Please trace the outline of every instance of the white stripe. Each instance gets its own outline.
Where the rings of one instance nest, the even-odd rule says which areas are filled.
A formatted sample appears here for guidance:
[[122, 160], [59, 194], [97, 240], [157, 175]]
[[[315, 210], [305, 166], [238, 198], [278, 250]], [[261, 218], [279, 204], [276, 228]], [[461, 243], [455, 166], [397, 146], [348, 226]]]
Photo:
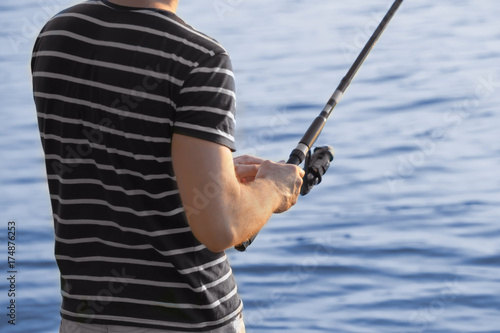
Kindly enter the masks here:
[[180, 127], [191, 129], [199, 131], [205, 132], [222, 136], [233, 142], [234, 142], [234, 137], [220, 130], [208, 127], [201, 126], [199, 125], [195, 125], [181, 122], [177, 122], [176, 121], [175, 126]]
[[87, 301], [97, 301], [102, 303], [113, 302], [118, 302], [134, 304], [139, 304], [143, 305], [164, 307], [178, 309], [196, 309], [200, 310], [209, 309], [213, 309], [219, 306], [224, 302], [236, 295], [237, 291], [235, 286], [232, 291], [222, 298], [210, 304], [205, 305], [201, 305], [184, 303], [171, 303], [152, 301], [129, 298], [116, 297], [112, 296], [97, 296], [77, 295], [73, 295], [69, 294], [63, 290], [61, 292], [62, 296], [72, 299]]
[[77, 165], [82, 164], [90, 164], [94, 165], [99, 169], [103, 170], [112, 171], [119, 175], [125, 174], [135, 176], [141, 178], [145, 180], [151, 180], [170, 179], [175, 181], [176, 178], [167, 174], [149, 175], [144, 175], [138, 172], [133, 171], [125, 169], [116, 169], [113, 165], [108, 165], [98, 164], [95, 160], [91, 159], [71, 159], [63, 158], [58, 155], [53, 154], [49, 154], [45, 156], [45, 160], [56, 160], [62, 163], [70, 165], [77, 164]]
[[125, 29], [148, 33], [156, 35], [180, 42], [195, 49], [202, 51], [204, 53], [209, 54], [213, 56], [214, 54], [213, 52], [207, 49], [184, 38], [179, 37], [166, 32], [146, 27], [127, 24], [113, 23], [107, 22], [85, 15], [74, 13], [64, 13], [57, 16], [60, 17], [74, 17], [82, 19], [104, 27], [120, 29]]
[[163, 212], [155, 210], [143, 211], [137, 211], [132, 209], [128, 207], [115, 206], [104, 200], [92, 199], [63, 199], [57, 195], [51, 195], [50, 198], [56, 200], [60, 203], [64, 205], [99, 205], [108, 207], [115, 211], [129, 213], [140, 217], [151, 216], [163, 216], [168, 217], [176, 215], [181, 213], [185, 210], [181, 207], [167, 212]]
[[242, 311], [243, 304], [241, 302], [236, 310], [223, 318], [216, 321], [198, 323], [196, 324], [192, 324], [177, 322], [173, 322], [161, 321], [139, 318], [128, 317], [114, 316], [93, 314], [75, 313], [67, 311], [68, 310], [61, 309], [61, 313], [70, 316], [77, 318], [84, 318], [117, 321], [118, 323], [123, 322], [146, 325], [151, 325], [183, 328], [190, 329], [202, 328], [210, 326], [218, 325], [225, 322], [229, 320], [238, 314]]
[[53, 73], [45, 72], [35, 72], [31, 75], [34, 77], [40, 77], [56, 79], [69, 82], [85, 85], [89, 86], [93, 88], [98, 88], [109, 91], [114, 92], [120, 93], [127, 96], [137, 97], [142, 99], [146, 99], [166, 103], [174, 107], [176, 107], [175, 103], [169, 98], [167, 97], [151, 94], [145, 91], [141, 91], [130, 89], [122, 88], [98, 82], [95, 81], [78, 78], [71, 76]]
[[69, 275], [61, 275], [61, 278], [68, 280], [76, 280], [98, 282], [114, 282], [126, 284], [135, 284], [147, 286], [160, 287], [168, 288], [189, 289], [196, 292], [202, 292], [206, 290], [206, 288], [194, 288], [185, 283], [176, 283], [155, 281], [134, 279], [129, 279], [125, 278], [104, 276], [103, 277], [97, 276], [70, 275]]
[[60, 255], [56, 255], [55, 257], [57, 261], [58, 260], [77, 262], [100, 262], [121, 263], [132, 264], [136, 265], [149, 266], [159, 267], [174, 268], [174, 265], [168, 262], [162, 262], [142, 260], [130, 258], [103, 257], [103, 256], [79, 257], [78, 258], [67, 256]]
[[59, 100], [65, 102], [88, 107], [93, 109], [97, 109], [124, 117], [132, 118], [157, 123], [169, 124], [172, 125], [173, 123], [170, 119], [166, 118], [162, 118], [150, 116], [132, 112], [124, 111], [99, 104], [90, 102], [85, 100], [77, 99], [55, 94], [51, 94], [39, 92], [34, 92], [34, 97]]
[[203, 244], [195, 247], [190, 247], [186, 248], [167, 251], [160, 251], [150, 244], [134, 245], [130, 245], [108, 241], [101, 239], [97, 237], [93, 237], [74, 239], [65, 239], [55, 236], [55, 241], [66, 244], [75, 244], [96, 243], [100, 243], [111, 247], [128, 249], [137, 250], [145, 250], [152, 249], [164, 256], [171, 256], [202, 251], [206, 248]]
[[203, 286], [202, 288], [209, 289], [214, 287], [224, 282], [232, 276], [232, 269], [229, 269], [228, 273], [223, 276], [219, 279], [212, 282]]
[[110, 148], [100, 144], [95, 143], [87, 139], [79, 139], [63, 138], [59, 136], [51, 134], [40, 133], [41, 137], [47, 140], [53, 140], [58, 141], [62, 143], [82, 145], [88, 145], [93, 148], [103, 150], [109, 153], [115, 154], [128, 157], [138, 161], [146, 160], [147, 161], [155, 161], [161, 163], [171, 162], [171, 157], [158, 157], [150, 155], [143, 155], [135, 154], [131, 152], [121, 150], [114, 148]]
[[192, 62], [176, 55], [171, 53], [167, 53], [162, 51], [138, 46], [115, 42], [107, 41], [103, 41], [97, 40], [76, 34], [68, 31], [60, 30], [54, 30], [50, 31], [46, 31], [40, 34], [38, 38], [49, 36], [62, 36], [70, 38], [86, 43], [98, 46], [102, 46], [122, 49], [130, 51], [139, 52], [149, 54], [176, 61], [189, 67], [197, 67], [199, 64], [195, 62]]
[[104, 184], [101, 180], [95, 179], [64, 179], [58, 175], [48, 175], [46, 179], [52, 180], [56, 180], [63, 184], [69, 184], [73, 185], [78, 184], [89, 184], [98, 185], [107, 190], [120, 192], [124, 193], [129, 196], [144, 195], [154, 199], [160, 199], [169, 196], [175, 195], [179, 193], [179, 191], [175, 190], [154, 194], [148, 192], [143, 190], [127, 190], [120, 186], [115, 186]]
[[169, 288], [188, 289], [194, 292], [199, 293], [207, 291], [207, 290], [224, 282], [232, 275], [232, 270], [229, 270], [229, 272], [220, 278], [210, 283], [197, 288], [195, 288], [186, 283], [179, 283], [145, 280], [116, 277], [104, 276], [105, 277], [97, 276], [67, 275], [60, 276], [64, 279], [69, 280], [94, 281], [92, 282], [111, 282], [109, 283], [117, 282], [125, 284], [135, 284], [140, 285], [157, 287], [164, 288]]
[[86, 220], [82, 219], [72, 220], [62, 219], [54, 213], [53, 216], [58, 223], [66, 225], [95, 225], [113, 227], [118, 229], [124, 232], [129, 232], [144, 235], [151, 237], [159, 237], [164, 236], [191, 232], [191, 229], [188, 227], [183, 228], [171, 229], [156, 231], [150, 231], [134, 228], [123, 227], [117, 223], [112, 221], [96, 220]]
[[190, 92], [196, 92], [194, 93], [201, 92], [209, 92], [220, 93], [225, 94], [230, 96], [234, 99], [236, 100], [236, 96], [234, 92], [234, 91], [222, 88], [214, 87], [203, 86], [201, 87], [190, 87], [181, 89], [180, 94], [182, 94]]
[[225, 116], [229, 118], [235, 123], [235, 118], [233, 112], [225, 110], [219, 108], [209, 107], [189, 106], [186, 106], [179, 108], [176, 110], [181, 112], [184, 111], [206, 112], [214, 113], [217, 114]]
[[186, 269], [181, 270], [177, 271], [181, 274], [185, 275], [190, 274], [194, 272], [199, 272], [211, 267], [215, 266], [226, 261], [227, 259], [227, 257], [224, 253], [224, 256], [218, 259], [200, 266], [198, 266]]
[[57, 57], [63, 59], [69, 60], [85, 64], [89, 64], [101, 67], [119, 70], [130, 73], [140, 74], [145, 76], [149, 76], [160, 79], [168, 81], [179, 86], [183, 86], [184, 81], [175, 78], [167, 74], [162, 73], [155, 71], [149, 70], [128, 66], [85, 58], [65, 53], [53, 51], [41, 51], [33, 53], [33, 58], [38, 57]]
[[190, 72], [193, 73], [217, 73], [224, 74], [230, 76], [234, 78], [234, 73], [231, 71], [230, 70], [218, 67], [214, 68], [201, 67], [197, 67]]
[[[100, 262], [123, 263], [127, 263], [137, 265], [158, 267], [175, 268], [175, 266], [168, 262], [163, 262], [151, 261], [129, 258], [104, 257], [102, 256], [80, 257], [76, 258], [74, 257], [59, 255], [55, 255], [56, 259], [60, 260], [76, 262]], [[202, 271], [206, 268], [210, 267], [215, 266], [227, 260], [226, 255], [214, 261], [201, 266], [180, 270], [176, 270], [183, 275], [188, 275], [194, 272], [198, 272]]]
[[112, 134], [125, 137], [125, 138], [130, 139], [142, 140], [142, 141], [158, 143], [165, 143], [170, 144], [171, 140], [170, 138], [146, 136], [122, 131], [111, 128], [101, 125], [79, 119], [75, 119], [62, 117], [57, 115], [46, 114], [39, 112], [37, 114], [39, 118], [54, 120], [64, 123], [80, 125], [91, 128], [96, 129], [102, 132], [106, 132]]

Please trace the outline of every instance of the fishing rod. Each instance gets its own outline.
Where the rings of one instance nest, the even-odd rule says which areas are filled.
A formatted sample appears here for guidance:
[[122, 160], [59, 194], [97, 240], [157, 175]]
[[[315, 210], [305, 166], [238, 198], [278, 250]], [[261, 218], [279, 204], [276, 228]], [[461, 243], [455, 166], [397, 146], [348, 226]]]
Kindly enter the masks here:
[[[314, 120], [296, 147], [290, 154], [287, 164], [299, 165], [306, 159], [305, 168], [306, 174], [304, 177], [304, 183], [300, 193], [303, 195], [307, 194], [313, 186], [321, 182], [321, 178], [327, 170], [331, 161], [333, 160], [333, 149], [329, 146], [316, 148], [313, 155], [311, 157], [311, 149], [324, 127], [327, 120], [332, 113], [335, 107], [339, 102], [368, 55], [378, 40], [401, 5], [404, 0], [395, 0], [390, 8], [366, 44], [345, 76], [341, 81], [337, 88], [319, 115]], [[253, 235], [250, 239], [243, 243], [236, 246], [234, 248], [242, 253], [253, 241], [257, 235]]]

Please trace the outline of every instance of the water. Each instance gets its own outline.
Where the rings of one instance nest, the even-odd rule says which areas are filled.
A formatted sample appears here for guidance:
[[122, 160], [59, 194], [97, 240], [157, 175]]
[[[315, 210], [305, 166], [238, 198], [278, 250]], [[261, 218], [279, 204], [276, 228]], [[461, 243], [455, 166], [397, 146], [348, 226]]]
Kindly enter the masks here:
[[[496, 0], [405, 1], [330, 119], [318, 142], [334, 145], [337, 156], [324, 182], [288, 213], [274, 216], [247, 253], [228, 252], [245, 306], [248, 332], [500, 332], [500, 174], [499, 112], [500, 96], [500, 8]], [[244, 1], [217, 0], [180, 3], [179, 14], [196, 27], [220, 40], [231, 53], [237, 77], [239, 104], [238, 129], [239, 153], [249, 153], [276, 160], [285, 159], [327, 100], [392, 1], [304, 1], [300, 0]], [[2, 249], [0, 326], [2, 332], [57, 332], [59, 293], [57, 269], [53, 259], [53, 241], [49, 202], [31, 92], [28, 63], [35, 34], [49, 15], [74, 2], [66, 0], [4, 0], [0, 6], [1, 37], [0, 62], [1, 130], [0, 134], [1, 230]], [[16, 286], [17, 326], [7, 325], [7, 221], [14, 219], [17, 224], [16, 256], [18, 273]]]

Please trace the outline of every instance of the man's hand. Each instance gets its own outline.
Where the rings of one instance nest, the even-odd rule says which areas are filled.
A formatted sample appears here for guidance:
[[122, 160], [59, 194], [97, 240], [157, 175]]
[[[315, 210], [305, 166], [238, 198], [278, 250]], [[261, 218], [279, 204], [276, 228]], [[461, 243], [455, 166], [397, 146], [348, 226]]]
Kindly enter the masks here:
[[246, 184], [257, 179], [267, 179], [273, 181], [276, 186], [277, 192], [281, 197], [281, 203], [274, 213], [281, 213], [286, 211], [292, 207], [297, 201], [302, 184], [302, 179], [304, 176], [304, 170], [293, 165], [288, 165], [283, 161], [279, 163], [264, 160], [257, 157], [246, 155], [242, 155], [233, 159], [234, 162], [236, 175], [241, 183]]
[[302, 185], [302, 179], [305, 173], [304, 170], [297, 166], [291, 164], [279, 163], [275, 163], [271, 161], [263, 161], [255, 177], [256, 180], [261, 178], [273, 181], [276, 186], [276, 193], [281, 196], [281, 201], [277, 208], [274, 211], [274, 213], [281, 213], [286, 211], [292, 207], [297, 201]]
[[248, 155], [243, 155], [237, 157], [233, 159], [236, 175], [239, 181], [244, 184], [248, 183], [254, 180], [260, 166], [264, 161], [263, 159], [256, 157]]
[[272, 213], [285, 211], [295, 204], [301, 187], [303, 171], [296, 166], [276, 163], [249, 156], [242, 156], [234, 161], [231, 152], [228, 148], [215, 143], [175, 133], [172, 140], [172, 160], [180, 195], [185, 209], [188, 222], [195, 237], [211, 251], [218, 252], [242, 243], [257, 233], [266, 224]]

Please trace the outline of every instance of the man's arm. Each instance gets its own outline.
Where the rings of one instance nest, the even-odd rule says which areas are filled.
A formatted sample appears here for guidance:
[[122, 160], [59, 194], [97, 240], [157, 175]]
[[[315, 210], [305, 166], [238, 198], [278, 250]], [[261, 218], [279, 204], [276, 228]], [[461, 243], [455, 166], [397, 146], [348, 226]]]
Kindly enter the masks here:
[[215, 143], [178, 134], [174, 134], [172, 141], [172, 153], [173, 165], [181, 197], [190, 226], [196, 238], [210, 250], [214, 252], [219, 252], [245, 241], [255, 234], [265, 225], [272, 214], [286, 211], [295, 204], [302, 184], [303, 170], [296, 166], [265, 161], [260, 165], [253, 181], [247, 183], [240, 182], [236, 174], [231, 151], [226, 147]]

